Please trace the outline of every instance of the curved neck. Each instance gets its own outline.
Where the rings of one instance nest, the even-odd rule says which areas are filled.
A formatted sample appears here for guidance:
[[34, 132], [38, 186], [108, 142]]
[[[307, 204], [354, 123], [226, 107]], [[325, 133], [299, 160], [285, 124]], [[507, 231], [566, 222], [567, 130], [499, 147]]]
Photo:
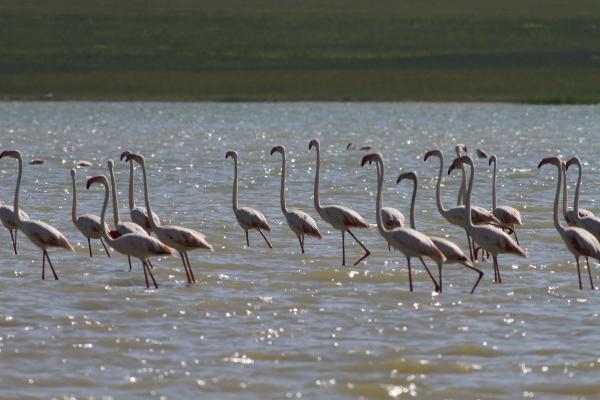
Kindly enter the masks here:
[[110, 246], [114, 241], [114, 240], [109, 234], [107, 225], [105, 221], [105, 216], [108, 204], [109, 196], [109, 190], [107, 182], [102, 182], [105, 190], [103, 205], [101, 212], [101, 222], [102, 236], [107, 242]]
[[377, 224], [379, 232], [383, 235], [387, 232], [384, 226], [383, 221], [381, 209], [383, 208], [383, 195], [382, 191], [383, 183], [384, 169], [383, 162], [377, 158], [375, 161], [377, 164], [377, 173], [378, 177], [377, 184], [376, 212]]
[[234, 177], [233, 182], [232, 203], [232, 208], [235, 210], [239, 209], [238, 208], [238, 162], [236, 157], [234, 157]]
[[316, 151], [317, 155], [316, 162], [316, 167], [314, 187], [314, 206], [316, 210], [320, 213], [321, 207], [319, 194], [320, 188], [320, 150], [319, 146], [316, 146]]
[[134, 168], [133, 161], [131, 160], [129, 161], [130, 165], [129, 184], [129, 206], [130, 210], [134, 209], [136, 205], [135, 206], [134, 185]]
[[281, 209], [284, 214], [287, 214], [286, 202], [285, 197], [285, 184], [286, 166], [285, 153], [282, 152], [282, 158], [281, 177], [280, 198], [280, 203]]
[[17, 158], [18, 164], [18, 171], [17, 184], [16, 182], [14, 201], [13, 209], [18, 226], [22, 222], [20, 218], [19, 207], [19, 195], [21, 183], [23, 168], [22, 158]]
[[119, 225], [120, 221], [120, 216], [118, 204], [118, 197], [116, 187], [116, 181], [114, 175], [113, 166], [109, 164], [109, 171], [111, 184], [112, 196], [113, 209], [113, 213], [115, 228], [116, 230], [116, 226]]
[[492, 209], [495, 210], [497, 206], [496, 191], [496, 161], [494, 158], [493, 163], [493, 171], [492, 190]]
[[72, 208], [72, 221], [75, 223], [77, 219], [77, 194], [75, 178], [74, 174], [71, 175], [72, 179], [72, 189], [73, 193]]
[[153, 231], [157, 230], [157, 226], [152, 216], [153, 215], [149, 200], [149, 195], [147, 179], [147, 175], [145, 166], [145, 162], [140, 162], [142, 170], [143, 179], [144, 195], [145, 204], [148, 215], [148, 220], [150, 224], [152, 232]]
[[410, 214], [410, 224], [411, 228], [416, 230], [415, 213], [415, 206], [417, 190], [417, 182], [416, 178], [411, 180], [413, 180], [413, 191], [411, 199]]
[[443, 155], [440, 153], [439, 157], [440, 163], [436, 188], [436, 202], [438, 210], [440, 214], [445, 215], [447, 211], [443, 206], [441, 199], [441, 182], [443, 174]]
[[465, 201], [465, 226], [468, 228], [473, 228], [473, 224], [471, 216], [471, 198], [474, 180], [474, 165], [471, 163], [469, 163], [470, 168], [470, 172], [468, 188]]
[[567, 185], [566, 172], [562, 163], [559, 169], [562, 180], [563, 198], [563, 205], [562, 207], [563, 215], [566, 219], [566, 217], [568, 210], [568, 192]]
[[[562, 183], [563, 175], [563, 170], [560, 162], [557, 166], [558, 174], [556, 191], [554, 201], [554, 205], [553, 220], [555, 228], [560, 232], [564, 232], [564, 229], [560, 223], [559, 219], [558, 214], [560, 195], [560, 191]], [[579, 210], [575, 210], [576, 214]]]
[[[461, 179], [461, 183], [457, 197], [457, 205], [463, 205], [464, 203], [464, 195], [466, 191], [466, 183], [467, 185], [466, 177], [466, 173], [464, 165], [462, 165], [461, 168], [462, 177]], [[460, 156], [460, 153], [458, 153], [458, 156]]]
[[574, 200], [573, 207], [576, 211], [575, 211], [578, 216], [579, 204], [579, 199], [580, 189], [582, 177], [581, 165], [578, 163], [576, 163], [578, 168], [578, 177], [575, 190]]

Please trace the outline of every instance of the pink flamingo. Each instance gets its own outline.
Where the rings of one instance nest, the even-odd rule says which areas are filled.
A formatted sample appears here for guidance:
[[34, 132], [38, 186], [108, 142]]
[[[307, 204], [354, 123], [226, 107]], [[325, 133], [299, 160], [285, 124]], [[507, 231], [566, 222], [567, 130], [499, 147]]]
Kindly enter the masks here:
[[65, 236], [52, 226], [42, 221], [29, 219], [25, 220], [20, 219], [19, 206], [19, 195], [23, 166], [21, 153], [15, 149], [1, 152], [0, 158], [7, 157], [15, 158], [18, 162], [19, 169], [16, 188], [13, 208], [15, 211], [17, 226], [31, 241], [43, 251], [42, 268], [42, 280], [45, 280], [45, 261], [47, 260], [55, 279], [58, 280], [58, 277], [49, 257], [47, 250], [50, 247], [60, 247], [74, 252], [73, 246], [68, 241]]
[[[579, 207], [579, 203], [580, 189], [582, 177], [581, 163], [578, 157], [572, 157], [566, 164], [563, 162], [564, 181], [563, 186], [564, 193], [563, 196], [563, 215], [569, 226], [580, 226], [579, 218], [590, 217], [595, 218], [595, 215], [589, 210]], [[569, 166], [574, 164], [578, 166], [578, 177], [575, 190], [575, 194], [572, 209], [568, 209], [567, 181], [566, 174]]]
[[[2, 205], [0, 208], [0, 220], [4, 226], [8, 229], [11, 236], [11, 240], [13, 247], [14, 254], [17, 255], [18, 254], [17, 247], [17, 234], [18, 228], [17, 219], [14, 213], [13, 206], [9, 205]], [[20, 209], [19, 212], [19, 216], [21, 220], [28, 220], [29, 218], [28, 214], [24, 210]]]
[[[145, 207], [140, 206], [136, 205], [135, 197], [134, 182], [134, 166], [132, 161], [130, 161], [129, 190], [129, 204], [131, 220], [145, 229], [147, 233], [151, 233], [151, 227], [150, 222], [148, 218], [148, 213]], [[160, 225], [160, 218], [154, 212], [152, 215], [155, 225]], [[131, 152], [127, 151], [123, 151], [120, 156], [120, 160], [126, 159], [126, 158]]]
[[[443, 253], [446, 258], [444, 264], [455, 263], [461, 264], [479, 274], [478, 278], [472, 288], [471, 293], [473, 293], [483, 276], [483, 272], [474, 266], [472, 262], [468, 259], [460, 248], [453, 242], [447, 239], [435, 236], [427, 235], [439, 250]], [[411, 171], [400, 174], [396, 181], [399, 183], [404, 179], [413, 180], [413, 191], [410, 209], [410, 220], [411, 228], [416, 230], [415, 215], [415, 205], [418, 182], [416, 173]], [[439, 278], [440, 292], [442, 289], [442, 276], [440, 268]]]
[[593, 234], [582, 228], [569, 226], [563, 227], [559, 220], [558, 213], [561, 184], [564, 177], [563, 169], [563, 165], [561, 161], [558, 157], [548, 157], [541, 160], [537, 167], [539, 168], [546, 164], [556, 165], [558, 172], [557, 186], [554, 200], [553, 219], [554, 225], [569, 250], [574, 256], [576, 260], [580, 291], [582, 288], [582, 283], [581, 279], [579, 258], [582, 256], [585, 258], [590, 282], [591, 289], [595, 289], [593, 283], [588, 257], [592, 257], [600, 261], [600, 243]]
[[[409, 286], [411, 293], [413, 289], [411, 263], [411, 257], [421, 257], [426, 256], [432, 258], [438, 265], [439, 272], [441, 278], [441, 265], [446, 259], [443, 253], [436, 246], [430, 238], [422, 233], [412, 228], [404, 227], [396, 228], [392, 230], [386, 230], [383, 224], [381, 209], [383, 206], [383, 196], [382, 189], [383, 185], [384, 167], [383, 156], [379, 153], [372, 153], [363, 157], [361, 164], [362, 167], [368, 162], [375, 162], [378, 166], [377, 170], [378, 174], [377, 187], [376, 209], [377, 225], [380, 233], [391, 246], [400, 251], [406, 256], [409, 276]], [[436, 291], [441, 291], [441, 287], [435, 279], [426, 264], [421, 260], [428, 274], [434, 283]]]
[[[92, 214], [86, 214], [78, 215], [77, 210], [77, 192], [75, 178], [76, 173], [75, 169], [71, 169], [72, 186], [73, 190], [72, 213], [72, 220], [75, 226], [87, 239], [90, 257], [92, 257], [91, 238], [100, 239], [101, 242], [108, 257], [111, 257], [109, 252], [102, 238], [103, 227], [101, 225], [101, 218]], [[108, 231], [108, 226], [105, 227]]]
[[318, 139], [314, 139], [309, 142], [309, 151], [314, 147], [317, 153], [316, 168], [314, 188], [314, 207], [323, 220], [324, 220], [336, 229], [341, 231], [342, 235], [342, 265], [345, 265], [345, 232], [348, 232], [364, 250], [365, 254], [353, 264], [356, 265], [369, 256], [370, 252], [352, 232], [349, 228], [370, 228], [369, 223], [355, 211], [347, 207], [339, 205], [335, 205], [321, 206], [319, 194], [320, 164], [320, 143]]
[[88, 191], [93, 184], [98, 183], [104, 186], [105, 193], [101, 215], [102, 236], [108, 243], [113, 248], [120, 253], [129, 256], [137, 257], [142, 263], [145, 277], [146, 287], [149, 288], [148, 274], [149, 275], [155, 288], [159, 288], [150, 267], [149, 257], [160, 255], [170, 255], [174, 253], [173, 249], [165, 245], [158, 240], [145, 234], [135, 233], [126, 233], [114, 239], [109, 235], [108, 227], [105, 222], [105, 216], [109, 198], [109, 190], [107, 178], [103, 175], [91, 177], [87, 182], [87, 187]]
[[[156, 225], [151, 217], [150, 222], [152, 232], [156, 235], [159, 240], [168, 246], [177, 250], [181, 258], [188, 281], [188, 283], [194, 283], [196, 281], [187, 252], [194, 249], [202, 248], [212, 251], [213, 248], [202, 233], [185, 227], [174, 225]], [[150, 205], [145, 160], [143, 155], [131, 154], [126, 157], [126, 161], [134, 160], [142, 167], [145, 204], [148, 213], [152, 216], [152, 210]]]
[[296, 234], [299, 241], [302, 253], [304, 254], [304, 243], [305, 235], [314, 236], [321, 240], [322, 236], [314, 219], [307, 213], [298, 209], [289, 209], [286, 207], [285, 190], [285, 181], [286, 165], [285, 150], [284, 146], [274, 146], [271, 151], [271, 155], [277, 152], [282, 155], [281, 180], [280, 195], [280, 201], [281, 209], [291, 230]]
[[471, 170], [466, 198], [464, 220], [464, 224], [467, 231], [474, 240], [479, 245], [493, 256], [495, 278], [494, 281], [498, 283], [502, 283], [498, 264], [498, 254], [503, 253], [510, 253], [526, 257], [526, 253], [524, 249], [520, 247], [512, 237], [502, 230], [493, 225], [474, 225], [471, 214], [471, 198], [473, 186], [475, 169], [473, 161], [471, 157], [467, 155], [455, 159], [448, 171], [449, 174], [455, 169], [460, 169], [462, 164], [468, 164]]
[[245, 232], [247, 244], [249, 248], [249, 235], [248, 233], [249, 229], [256, 229], [262, 236], [269, 248], [273, 248], [271, 244], [262, 231], [262, 230], [271, 231], [271, 229], [264, 215], [257, 210], [249, 207], [238, 207], [238, 155], [236, 151], [228, 151], [225, 156], [226, 159], [230, 157], [234, 160], [234, 175], [233, 186], [232, 205], [235, 216], [238, 223]]
[[578, 194], [581, 181], [581, 163], [580, 158], [575, 156], [566, 162], [565, 168], [565, 174], [569, 167], [574, 164], [578, 166], [580, 172], [579, 173], [575, 198], [573, 214], [575, 226], [582, 228], [593, 234], [596, 238], [600, 240], [600, 218], [593, 215], [581, 215], [579, 204], [579, 198]]

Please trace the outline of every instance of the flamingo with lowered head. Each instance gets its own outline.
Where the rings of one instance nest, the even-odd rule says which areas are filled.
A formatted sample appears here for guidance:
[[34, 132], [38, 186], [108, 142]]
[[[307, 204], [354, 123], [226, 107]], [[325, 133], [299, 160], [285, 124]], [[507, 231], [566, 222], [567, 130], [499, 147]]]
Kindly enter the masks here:
[[342, 235], [342, 265], [345, 265], [345, 232], [348, 232], [365, 251], [364, 255], [353, 264], [356, 265], [369, 256], [370, 252], [358, 238], [352, 232], [349, 228], [370, 228], [369, 223], [355, 211], [347, 207], [339, 205], [332, 205], [322, 206], [320, 202], [319, 188], [320, 170], [320, 143], [318, 139], [314, 139], [309, 142], [309, 151], [314, 147], [317, 153], [316, 168], [314, 188], [314, 207], [323, 220], [324, 220], [336, 229], [341, 231]]
[[[474, 266], [472, 262], [468, 259], [460, 248], [453, 242], [447, 239], [435, 236], [428, 235], [438, 249], [440, 249], [446, 258], [445, 264], [454, 263], [458, 263], [463, 265], [467, 268], [472, 270], [478, 273], [478, 277], [470, 292], [473, 293], [483, 276], [483, 272]], [[418, 182], [416, 172], [410, 171], [405, 173], [401, 173], [397, 179], [397, 184], [406, 179], [413, 181], [413, 192], [411, 200], [410, 213], [410, 222], [411, 228], [416, 230], [415, 215], [415, 205]], [[439, 280], [440, 292], [442, 289], [442, 276], [440, 268]]]
[[322, 235], [314, 219], [307, 213], [298, 209], [288, 209], [286, 205], [285, 192], [285, 181], [286, 165], [285, 150], [284, 146], [276, 146], [271, 149], [271, 155], [277, 152], [282, 155], [280, 201], [281, 209], [291, 230], [296, 234], [299, 241], [302, 253], [304, 254], [304, 243], [305, 235], [313, 236], [321, 239]]
[[271, 232], [271, 229], [264, 215], [259, 211], [253, 208], [247, 207], [238, 207], [238, 153], [235, 151], [227, 151], [225, 157], [226, 159], [230, 157], [234, 160], [234, 178], [233, 183], [232, 206], [237, 222], [245, 232], [247, 244], [249, 248], [249, 236], [248, 231], [251, 229], [256, 229], [262, 236], [269, 248], [273, 247], [263, 232], [263, 230]]
[[149, 275], [155, 288], [159, 288], [150, 267], [149, 260], [149, 256], [165, 255], [170, 255], [174, 253], [173, 249], [165, 245], [158, 240], [145, 234], [135, 233], [135, 232], [123, 234], [117, 238], [113, 239], [109, 234], [108, 228], [105, 222], [105, 216], [109, 198], [109, 191], [108, 182], [104, 174], [90, 178], [87, 182], [87, 190], [95, 183], [103, 185], [105, 190], [105, 194], [101, 214], [102, 235], [109, 245], [121, 254], [138, 258], [142, 263], [145, 277], [146, 287], [149, 288], [148, 274]]
[[[90, 257], [92, 257], [91, 238], [99, 239], [108, 257], [111, 257], [109, 252], [102, 238], [102, 233], [103, 229], [100, 217], [92, 214], [86, 214], [78, 215], [77, 210], [77, 191], [75, 179], [76, 172], [75, 169], [71, 169], [72, 186], [73, 190], [72, 213], [72, 220], [75, 226], [87, 239]], [[108, 231], [108, 226], [105, 227]]]
[[[362, 167], [368, 162], [375, 162], [378, 166], [377, 171], [378, 175], [377, 186], [376, 211], [377, 226], [381, 235], [391, 246], [403, 253], [406, 257], [409, 276], [409, 286], [411, 293], [413, 289], [411, 263], [411, 257], [429, 257], [435, 261], [438, 265], [438, 269], [441, 277], [441, 264], [446, 261], [446, 257], [430, 238], [422, 233], [412, 228], [404, 227], [396, 228], [392, 230], [388, 230], [384, 227], [381, 212], [383, 205], [383, 195], [382, 191], [384, 172], [384, 164], [382, 155], [379, 153], [372, 153], [363, 157], [361, 164]], [[426, 264], [423, 262], [425, 269], [434, 283], [435, 291], [441, 291], [441, 287], [430, 272]]]
[[600, 261], [600, 243], [593, 234], [582, 228], [569, 226], [562, 226], [559, 219], [558, 214], [561, 184], [564, 177], [563, 165], [561, 161], [558, 157], [548, 157], [541, 160], [537, 167], [540, 168], [544, 165], [549, 164], [556, 166], [558, 171], [557, 187], [554, 200], [553, 219], [554, 225], [569, 250], [574, 256], [576, 260], [580, 291], [583, 288], [581, 278], [579, 257], [583, 256], [585, 258], [590, 282], [591, 289], [595, 289], [593, 283], [588, 257], [592, 257]]
[[[166, 245], [177, 250], [181, 258], [189, 284], [196, 282], [187, 252], [194, 249], [202, 248], [212, 251], [213, 247], [207, 240], [205, 236], [201, 233], [192, 229], [176, 225], [156, 225], [151, 217], [150, 220], [151, 229], [158, 239]], [[142, 167], [145, 205], [147, 210], [151, 216], [152, 210], [150, 205], [145, 158], [141, 155], [133, 154], [129, 154], [126, 159], [127, 161], [134, 160]]]
[[471, 212], [471, 198], [473, 186], [475, 169], [473, 161], [471, 157], [467, 155], [455, 159], [449, 168], [448, 173], [450, 173], [455, 169], [459, 169], [464, 163], [470, 166], [470, 173], [468, 186], [465, 203], [464, 224], [467, 231], [474, 240], [479, 245], [493, 256], [494, 270], [494, 281], [498, 283], [502, 283], [498, 263], [498, 254], [505, 253], [510, 253], [525, 257], [527, 256], [525, 250], [517, 244], [515, 240], [509, 235], [498, 227], [490, 225], [474, 225]]
[[[145, 229], [147, 233], [151, 233], [151, 227], [150, 222], [148, 218], [148, 213], [145, 207], [136, 205], [135, 197], [134, 180], [134, 168], [133, 161], [130, 161], [129, 190], [129, 201], [130, 215], [132, 222], [136, 223]], [[151, 214], [155, 224], [156, 225], [160, 225], [160, 219], [156, 213]], [[126, 159], [126, 158], [131, 152], [127, 151], [123, 151], [120, 156], [120, 160]]]
[[68, 241], [65, 236], [52, 226], [42, 221], [30, 219], [24, 220], [20, 219], [19, 206], [19, 195], [23, 166], [21, 153], [17, 150], [8, 150], [0, 153], [0, 159], [4, 157], [10, 157], [17, 160], [19, 168], [13, 208], [15, 211], [16, 220], [18, 228], [37, 246], [43, 251], [42, 268], [42, 280], [45, 280], [45, 261], [47, 260], [55, 279], [58, 280], [58, 276], [52, 264], [47, 251], [48, 247], [60, 247], [74, 252], [73, 246]]

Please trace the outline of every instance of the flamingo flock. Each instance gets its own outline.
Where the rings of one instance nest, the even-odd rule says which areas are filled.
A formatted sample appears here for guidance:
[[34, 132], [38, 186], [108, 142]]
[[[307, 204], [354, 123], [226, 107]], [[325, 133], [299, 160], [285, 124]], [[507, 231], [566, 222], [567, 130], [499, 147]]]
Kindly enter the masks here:
[[[472, 200], [474, 179], [476, 172], [475, 162], [463, 144], [455, 146], [456, 157], [451, 162], [447, 172], [460, 171], [463, 183], [458, 192], [457, 205], [446, 208], [441, 201], [441, 190], [444, 171], [444, 159], [441, 149], [432, 149], [424, 152], [424, 162], [435, 157], [439, 162], [436, 185], [436, 208], [440, 215], [451, 224], [463, 229], [467, 237], [468, 252], [464, 253], [458, 244], [446, 238], [427, 234], [417, 229], [414, 209], [418, 186], [417, 174], [413, 171], [403, 172], [396, 180], [397, 185], [405, 180], [412, 182], [412, 196], [408, 227], [402, 213], [395, 208], [383, 206], [383, 194], [385, 167], [383, 155], [372, 146], [361, 147], [360, 151], [367, 153], [362, 158], [361, 166], [375, 164], [376, 201], [375, 206], [376, 224], [372, 225], [356, 211], [346, 206], [336, 204], [322, 205], [320, 195], [321, 150], [319, 139], [312, 139], [307, 148], [316, 152], [313, 199], [315, 212], [322, 220], [341, 233], [341, 266], [346, 265], [346, 232], [364, 253], [351, 264], [356, 266], [367, 259], [372, 253], [354, 232], [358, 229], [372, 230], [373, 225], [392, 252], [396, 250], [404, 256], [408, 273], [409, 290], [413, 292], [412, 260], [418, 258], [432, 282], [434, 291], [443, 292], [442, 271], [444, 265], [457, 263], [476, 274], [470, 293], [474, 293], [485, 273], [477, 265], [477, 249], [492, 256], [494, 277], [493, 282], [502, 283], [499, 255], [507, 253], [527, 258], [527, 250], [518, 242], [516, 229], [524, 223], [519, 210], [510, 206], [497, 204], [496, 181], [496, 169], [498, 158], [481, 149], [477, 149], [478, 158], [485, 158], [493, 168], [491, 208], [476, 206]], [[87, 241], [89, 256], [93, 257], [91, 239], [99, 240], [108, 258], [112, 256], [109, 247], [128, 258], [131, 271], [131, 257], [140, 260], [147, 288], [158, 288], [150, 258], [179, 253], [188, 285], [197, 281], [187, 252], [197, 249], [213, 251], [213, 247], [203, 233], [188, 227], [161, 224], [160, 218], [152, 211], [146, 161], [143, 155], [125, 151], [120, 154], [120, 160], [129, 163], [129, 206], [131, 222], [120, 219], [113, 160], [107, 160], [108, 176], [97, 175], [87, 179], [86, 188], [103, 187], [104, 193], [100, 215], [78, 213], [78, 198], [76, 170], [71, 168], [72, 194], [72, 223]], [[548, 157], [539, 162], [538, 169], [545, 165], [555, 165], [558, 175], [554, 200], [553, 219], [555, 229], [575, 258], [580, 289], [583, 289], [580, 258], [584, 257], [591, 289], [595, 289], [589, 262], [590, 257], [600, 261], [600, 218], [579, 207], [579, 193], [582, 177], [581, 159], [574, 157], [565, 162], [556, 157]], [[19, 195], [23, 172], [22, 154], [16, 150], [5, 150], [0, 153], [0, 159], [9, 158], [17, 160], [18, 169], [13, 205], [0, 205], [0, 219], [10, 233], [13, 253], [18, 254], [16, 233], [20, 230], [34, 244], [42, 250], [42, 279], [45, 279], [46, 262], [56, 281], [58, 277], [47, 249], [58, 248], [74, 251], [73, 247], [62, 233], [47, 223], [32, 218], [19, 206]], [[315, 220], [309, 213], [296, 208], [288, 208], [286, 201], [286, 151], [283, 145], [272, 147], [270, 155], [281, 154], [279, 206], [288, 226], [297, 239], [303, 255], [306, 250], [306, 236], [322, 240], [323, 235]], [[265, 233], [272, 231], [267, 219], [258, 209], [238, 206], [238, 187], [239, 175], [237, 151], [229, 150], [224, 156], [233, 160], [232, 210], [234, 218], [245, 233], [246, 247], [250, 247], [249, 230], [258, 231], [269, 249], [274, 248]], [[572, 165], [579, 168], [573, 207], [568, 209], [567, 172]], [[136, 165], [141, 169], [143, 183], [144, 207], [136, 204], [134, 182]], [[112, 197], [113, 227], [105, 221], [110, 197]], [[425, 259], [432, 261], [438, 268], [437, 277], [433, 275]], [[563, 224], [559, 216], [561, 189], [563, 198]], [[348, 144], [347, 151], [356, 150], [355, 146]]]

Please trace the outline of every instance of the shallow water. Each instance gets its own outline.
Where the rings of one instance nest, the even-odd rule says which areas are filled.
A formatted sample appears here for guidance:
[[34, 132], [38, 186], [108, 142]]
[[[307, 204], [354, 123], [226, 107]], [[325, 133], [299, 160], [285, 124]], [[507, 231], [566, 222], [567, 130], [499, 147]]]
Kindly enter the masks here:
[[[0, 398], [190, 398], [392, 398], [415, 396], [422, 398], [596, 398], [600, 392], [598, 291], [578, 289], [575, 263], [552, 224], [552, 204], [556, 179], [555, 167], [536, 168], [542, 157], [579, 155], [584, 163], [581, 205], [594, 211], [598, 187], [600, 106], [533, 106], [494, 104], [391, 104], [299, 103], [264, 104], [154, 103], [15, 103], [0, 103], [0, 149], [21, 149], [25, 162], [20, 205], [33, 217], [49, 222], [65, 234], [77, 251], [49, 250], [61, 280], [40, 280], [41, 251], [20, 234], [18, 257], [12, 253], [8, 231], [0, 229], [0, 289], [4, 297], [0, 318]], [[500, 255], [503, 284], [493, 284], [491, 261], [478, 264], [486, 273], [475, 294], [469, 294], [475, 275], [461, 266], [449, 265], [444, 268], [444, 292], [437, 295], [421, 265], [413, 265], [415, 292], [409, 292], [406, 262], [398, 252], [390, 253], [376, 230], [355, 232], [373, 254], [358, 266], [341, 266], [341, 235], [317, 216], [312, 203], [315, 157], [307, 142], [319, 137], [322, 149], [321, 202], [349, 205], [374, 224], [376, 180], [375, 167], [360, 167], [362, 150], [346, 151], [347, 143], [375, 145], [387, 161], [384, 202], [408, 215], [411, 186], [394, 184], [399, 172], [415, 170], [420, 178], [417, 200], [417, 226], [426, 233], [446, 235], [466, 249], [464, 233], [443, 221], [435, 206], [436, 161], [423, 162], [423, 153], [432, 148], [441, 148], [448, 164], [457, 143], [466, 143], [471, 153], [478, 146], [498, 155], [498, 202], [520, 208], [525, 223], [517, 232], [529, 258]], [[188, 286], [178, 256], [153, 259], [159, 290], [146, 290], [139, 261], [129, 273], [126, 258], [114, 252], [109, 260], [96, 240], [89, 259], [86, 241], [71, 223], [71, 184], [69, 170], [78, 160], [90, 160], [94, 166], [76, 170], [80, 213], [100, 213], [102, 190], [84, 190], [87, 177], [106, 173], [106, 160], [115, 159], [122, 218], [126, 220], [128, 166], [117, 159], [125, 148], [145, 154], [148, 167], [151, 205], [165, 223], [181, 224], [205, 233], [215, 252], [193, 251], [189, 253], [198, 284]], [[312, 214], [324, 235], [321, 241], [307, 237], [304, 256], [279, 210], [280, 155], [270, 155], [270, 148], [281, 143], [287, 148], [287, 204]], [[260, 208], [272, 225], [270, 250], [259, 235], [251, 232], [249, 248], [231, 210], [232, 161], [224, 157], [227, 150], [238, 150], [240, 166], [240, 205]], [[477, 161], [473, 202], [490, 207], [491, 173], [486, 161]], [[0, 160], [0, 200], [11, 205], [17, 165], [12, 158]], [[447, 206], [455, 202], [459, 175], [444, 176], [443, 198]], [[348, 264], [361, 257], [360, 247], [347, 238]], [[45, 159], [44, 165], [28, 165], [33, 158]], [[137, 202], [143, 201], [138, 172]], [[598, 264], [593, 263], [593, 277], [598, 282]], [[571, 189], [577, 174], [568, 171]]]

